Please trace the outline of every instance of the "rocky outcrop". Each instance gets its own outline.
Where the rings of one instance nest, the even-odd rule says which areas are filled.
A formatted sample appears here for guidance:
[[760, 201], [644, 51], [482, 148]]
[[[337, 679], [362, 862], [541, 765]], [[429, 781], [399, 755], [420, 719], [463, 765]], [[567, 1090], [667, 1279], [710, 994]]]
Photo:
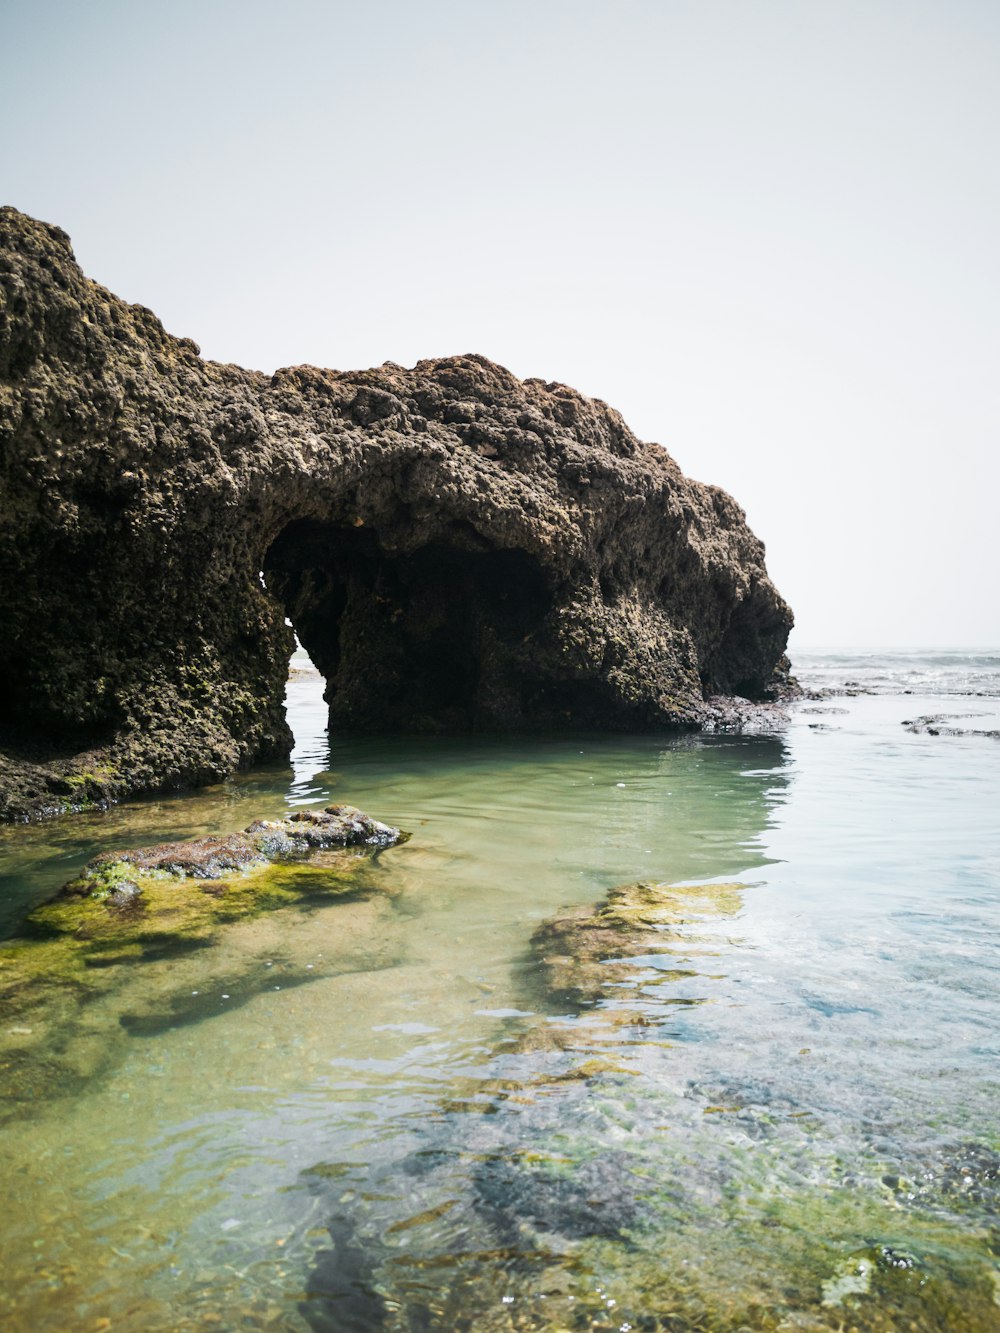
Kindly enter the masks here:
[[151, 310], [124, 303], [82, 275], [64, 232], [4, 208], [0, 216], [0, 745], [5, 754], [0, 803], [7, 819], [104, 800], [129, 792], [210, 781], [290, 749], [282, 693], [294, 628], [324, 677], [334, 726], [373, 729], [698, 726], [709, 694], [764, 697], [780, 676], [791, 613], [766, 577], [763, 548], [725, 492], [687, 480], [664, 449], [636, 440], [615, 411], [560, 384], [520, 379], [477, 355], [348, 373], [297, 366], [270, 376], [202, 360], [193, 341], [168, 335]]
[[995, 719], [995, 715], [990, 713], [964, 713], [962, 714], [948, 714], [926, 715], [904, 721], [902, 724], [911, 734], [918, 735], [961, 737], [973, 736], [1000, 739], [1000, 729], [969, 726], [971, 720], [984, 717]]
[[[34, 908], [0, 952], [0, 1001], [5, 1017], [0, 1042], [0, 1120], [20, 1103], [72, 1093], [114, 1062], [124, 1037], [172, 1028], [248, 1002], [263, 991], [302, 984], [334, 974], [396, 965], [377, 906], [361, 907], [379, 900], [386, 904], [396, 890], [378, 863], [380, 851], [407, 840], [408, 835], [347, 805], [297, 812], [284, 820], [258, 820], [243, 831], [101, 854], [56, 896]], [[358, 908], [343, 921], [334, 955], [329, 946], [307, 962], [289, 953], [287, 933], [275, 957], [272, 936], [241, 937], [239, 931], [267, 913], [296, 906]]]
[[407, 838], [400, 830], [375, 820], [352, 806], [333, 805], [319, 811], [298, 811], [284, 820], [257, 820], [241, 833], [219, 835], [125, 851], [103, 853], [90, 862], [79, 879], [67, 887], [65, 893], [105, 899], [122, 880], [144, 877], [158, 881], [168, 878], [220, 881], [243, 871], [277, 861], [293, 860], [321, 850], [361, 845], [376, 849], [391, 846]]

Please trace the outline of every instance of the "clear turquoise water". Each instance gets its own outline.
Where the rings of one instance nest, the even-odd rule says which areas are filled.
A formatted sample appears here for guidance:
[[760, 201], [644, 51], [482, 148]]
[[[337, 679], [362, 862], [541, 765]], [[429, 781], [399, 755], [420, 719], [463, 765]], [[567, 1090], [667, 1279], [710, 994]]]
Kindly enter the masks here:
[[[795, 663], [807, 685], [874, 689], [800, 705], [783, 736], [329, 741], [314, 677], [293, 675], [288, 700], [297, 743], [291, 771], [258, 772], [211, 790], [0, 834], [7, 931], [100, 849], [241, 826], [292, 806], [346, 799], [413, 832], [412, 841], [379, 859], [385, 889], [356, 902], [288, 909], [233, 927], [204, 954], [131, 969], [101, 1002], [59, 1012], [12, 1041], [38, 1060], [66, 1034], [82, 1057], [71, 1089], [56, 1077], [11, 1102], [0, 1149], [4, 1186], [0, 1318], [8, 1329], [421, 1328], [1000, 1328], [999, 1046], [1000, 1042], [1000, 744], [986, 735], [911, 735], [902, 722], [929, 713], [983, 714], [964, 724], [974, 731], [998, 726], [1000, 658], [989, 654], [820, 654]], [[596, 902], [617, 883], [740, 882], [729, 897], [691, 896], [668, 945], [574, 1006], [549, 991], [532, 932], [563, 907]]]

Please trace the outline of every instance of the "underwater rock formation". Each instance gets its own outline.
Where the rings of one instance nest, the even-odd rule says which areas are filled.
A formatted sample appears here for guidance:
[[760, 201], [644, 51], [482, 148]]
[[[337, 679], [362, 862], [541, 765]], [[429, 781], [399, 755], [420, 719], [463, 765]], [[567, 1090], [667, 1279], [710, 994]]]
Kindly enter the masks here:
[[[335, 805], [320, 811], [300, 811], [283, 820], [258, 820], [242, 832], [100, 854], [88, 863], [79, 877], [65, 886], [58, 898], [38, 908], [27, 918], [30, 928], [64, 934], [70, 928], [77, 939], [101, 939], [124, 934], [120, 925], [110, 925], [109, 910], [160, 914], [166, 919], [156, 922], [159, 936], [189, 929], [204, 930], [204, 918], [221, 915], [225, 919], [261, 911], [267, 905], [269, 880], [251, 874], [275, 863], [296, 863], [325, 850], [362, 846], [372, 852], [409, 840], [399, 829], [376, 821], [353, 806]], [[82, 899], [90, 911], [79, 908], [64, 910], [64, 900]], [[191, 881], [191, 891], [182, 894], [177, 881]], [[285, 876], [284, 891], [292, 884]], [[230, 910], [218, 910], [220, 901]]]
[[286, 616], [327, 681], [331, 723], [338, 727], [408, 730], [698, 726], [711, 694], [765, 698], [783, 678], [791, 613], [766, 576], [763, 547], [727, 493], [686, 479], [663, 447], [637, 441], [614, 410], [561, 384], [519, 379], [481, 356], [460, 356], [349, 373], [298, 366], [268, 375], [202, 360], [192, 340], [170, 336], [150, 309], [127, 304], [82, 275], [64, 232], [7, 208], [0, 210], [0, 746], [0, 816], [14, 819], [114, 799], [126, 793], [205, 783], [290, 750], [282, 696], [293, 639]]
[[301, 985], [325, 975], [391, 966], [399, 962], [387, 950], [377, 914], [365, 914], [360, 929], [343, 931], [343, 955], [328, 957], [321, 971], [287, 958], [262, 962], [252, 946], [207, 949], [247, 923], [281, 908], [352, 903], [391, 897], [395, 889], [376, 863], [379, 851], [407, 840], [408, 835], [349, 806], [331, 806], [322, 811], [306, 810], [279, 821], [257, 821], [241, 832], [98, 855], [55, 897], [30, 911], [16, 936], [0, 950], [0, 1000], [6, 1020], [0, 1032], [0, 1118], [18, 1102], [72, 1092], [112, 1063], [121, 1044], [107, 1035], [141, 1035], [205, 1018], [217, 1010], [220, 997], [229, 1011], [251, 1000], [263, 989]]
[[[572, 1005], [592, 1004], [615, 991], [621, 998], [629, 989], [629, 982], [641, 983], [634, 960], [650, 955], [674, 952], [678, 941], [691, 937], [690, 926], [711, 917], [735, 916], [741, 906], [742, 883], [714, 883], [698, 885], [670, 885], [639, 882], [613, 888], [601, 904], [573, 907], [543, 922], [532, 935], [532, 949], [540, 962], [545, 992]], [[661, 969], [658, 974], [661, 981], [684, 974]]]
[[[364, 1134], [362, 1152], [346, 1152], [343, 1133], [329, 1133], [323, 1158], [302, 1173], [297, 1199], [304, 1225], [326, 1229], [298, 1310], [315, 1333], [445, 1331], [566, 1333], [570, 1330], [754, 1333], [883, 1333], [997, 1329], [995, 1272], [1000, 1156], [992, 1145], [948, 1138], [877, 1116], [857, 1126], [867, 1148], [833, 1148], [836, 1119], [821, 1091], [830, 1073], [822, 1064], [804, 1101], [792, 1051], [750, 1079], [712, 1018], [693, 1031], [676, 1005], [690, 1003], [691, 966], [707, 966], [705, 981], [723, 961], [715, 944], [735, 927], [747, 887], [736, 883], [685, 885], [638, 883], [612, 889], [601, 903], [561, 911], [537, 927], [523, 981], [529, 994], [490, 1056], [480, 1043], [458, 1086], [425, 1085], [407, 1101], [394, 1133]], [[677, 972], [660, 967], [674, 955]]]

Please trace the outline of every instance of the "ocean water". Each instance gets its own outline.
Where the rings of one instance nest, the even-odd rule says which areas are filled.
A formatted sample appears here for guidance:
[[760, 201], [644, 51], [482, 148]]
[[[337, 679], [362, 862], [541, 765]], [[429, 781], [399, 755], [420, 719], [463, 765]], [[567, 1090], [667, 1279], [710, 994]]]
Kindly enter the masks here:
[[940, 697], [997, 699], [1000, 695], [1000, 652], [977, 649], [930, 650], [926, 649], [849, 651], [818, 648], [796, 654], [795, 667], [802, 684], [813, 689], [831, 688], [840, 691], [859, 687], [870, 693]]
[[[290, 768], [257, 771], [209, 790], [0, 833], [5, 934], [99, 850], [236, 827], [293, 808], [347, 800], [410, 831], [411, 841], [380, 856], [367, 891], [342, 902], [311, 901], [228, 927], [211, 949], [139, 964], [122, 961], [98, 994], [57, 999], [4, 1033], [0, 1324], [4, 1329], [547, 1330], [1000, 1330], [1000, 742], [1000, 652], [798, 652], [793, 668], [808, 693], [777, 737], [329, 738], [319, 680], [304, 659], [294, 660], [287, 704], [297, 741]], [[578, 967], [545, 925], [634, 882], [676, 886], [658, 947], [624, 965], [592, 956]]]

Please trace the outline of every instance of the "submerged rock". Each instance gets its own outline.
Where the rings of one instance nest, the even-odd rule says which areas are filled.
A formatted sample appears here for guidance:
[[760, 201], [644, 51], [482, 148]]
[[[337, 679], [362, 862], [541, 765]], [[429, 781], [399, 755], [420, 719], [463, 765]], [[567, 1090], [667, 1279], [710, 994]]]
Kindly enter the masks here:
[[[613, 888], [601, 904], [570, 909], [540, 924], [532, 938], [532, 949], [542, 964], [543, 985], [549, 994], [575, 1005], [591, 1004], [612, 991], [622, 998], [629, 984], [638, 985], [636, 959], [660, 953], [686, 952], [677, 948], [695, 938], [689, 928], [710, 917], [735, 915], [740, 909], [743, 884], [668, 885], [639, 883]], [[691, 975], [681, 965], [675, 972], [658, 967], [660, 981]]]
[[458, 356], [346, 373], [300, 365], [267, 375], [202, 360], [191, 339], [171, 337], [148, 308], [126, 304], [82, 275], [64, 232], [7, 208], [0, 218], [0, 817], [18, 819], [112, 801], [127, 793], [217, 781], [242, 766], [289, 754], [282, 698], [293, 639], [286, 616], [326, 680], [331, 722], [341, 728], [409, 730], [741, 726], [739, 713], [705, 701], [716, 694], [764, 698], [787, 680], [786, 639], [793, 618], [765, 573], [764, 549], [727, 493], [686, 479], [665, 449], [638, 441], [614, 410], [559, 383], [520, 379], [479, 355]]
[[[108, 920], [94, 906], [162, 913], [166, 929], [178, 934], [202, 930], [206, 919], [225, 910], [227, 916], [251, 914], [270, 904], [274, 892], [295, 894], [296, 876], [263, 874], [276, 863], [290, 866], [325, 850], [361, 847], [375, 851], [407, 840], [408, 835], [347, 805], [331, 805], [320, 811], [300, 811], [280, 821], [257, 820], [244, 831], [97, 855], [57, 898], [33, 911], [27, 919], [29, 928], [36, 932], [73, 930], [77, 935], [105, 935]], [[192, 892], [182, 893], [178, 882], [191, 882]], [[299, 877], [304, 888], [309, 878]]]
[[1000, 1149], [973, 1140], [933, 1145], [917, 1157], [899, 1163], [901, 1170], [886, 1171], [881, 1181], [891, 1192], [900, 1207], [921, 1208], [931, 1207], [978, 1213], [984, 1224], [992, 1228], [1000, 1242]]
[[[93, 859], [57, 896], [30, 912], [16, 938], [0, 943], [0, 999], [7, 1025], [0, 1028], [0, 1107], [74, 1092], [108, 1065], [114, 1050], [108, 1028], [122, 1036], [146, 1034], [211, 1016], [203, 997], [209, 985], [233, 1009], [265, 990], [303, 984], [324, 974], [311, 964], [299, 967], [285, 963], [276, 971], [253, 960], [234, 972], [232, 961], [210, 949], [225, 929], [295, 903], [359, 903], [392, 895], [392, 883], [376, 864], [378, 853], [409, 836], [348, 806], [338, 804], [321, 811], [301, 811], [282, 821], [257, 821], [242, 832], [104, 854]], [[335, 965], [338, 973], [393, 965], [374, 922], [369, 921], [360, 938], [350, 937], [348, 954]], [[108, 1007], [118, 1018], [108, 1024]]]
[[975, 727], [967, 724], [973, 719], [993, 715], [982, 713], [964, 713], [962, 714], [947, 714], [927, 715], [903, 721], [902, 726], [912, 734], [920, 735], [959, 737], [968, 737], [973, 736], [1000, 739], [1000, 729]]
[[118, 881], [114, 889], [108, 897], [108, 906], [122, 911], [134, 911], [141, 907], [142, 889], [135, 882], [127, 879], [123, 879]]
[[[331, 1134], [330, 1158], [303, 1172], [301, 1186], [310, 1196], [304, 1215], [328, 1231], [328, 1243], [316, 1252], [299, 1313], [319, 1333], [355, 1329], [562, 1333], [576, 1329], [783, 1333], [791, 1329], [830, 1333], [958, 1330], [990, 1333], [998, 1327], [995, 1288], [997, 1154], [986, 1146], [968, 1142], [910, 1161], [910, 1180], [894, 1174], [881, 1184], [845, 1172], [841, 1146], [801, 1117], [802, 1106], [767, 1075], [753, 1083], [723, 1072], [709, 1095], [684, 1080], [686, 1054], [674, 1042], [625, 1045], [606, 1027], [628, 972], [641, 973], [644, 955], [657, 950], [682, 954], [717, 930], [728, 933], [745, 889], [737, 884], [637, 885], [616, 888], [597, 906], [562, 913], [539, 928], [532, 941], [559, 1016], [541, 1014], [487, 1057], [481, 1045], [462, 1085], [409, 1098], [395, 1131], [365, 1135], [363, 1152], [343, 1158], [344, 1135]], [[757, 1102], [761, 1116], [737, 1116], [732, 1100]], [[616, 1071], [604, 1059], [579, 1060], [592, 1052], [612, 1053], [628, 1066]], [[720, 1040], [716, 1056], [725, 1068], [732, 1053]], [[648, 1017], [662, 1026], [668, 999]], [[926, 1182], [926, 1194], [914, 1193], [913, 1176]], [[565, 1029], [564, 1043], [550, 1039], [553, 1027]]]

